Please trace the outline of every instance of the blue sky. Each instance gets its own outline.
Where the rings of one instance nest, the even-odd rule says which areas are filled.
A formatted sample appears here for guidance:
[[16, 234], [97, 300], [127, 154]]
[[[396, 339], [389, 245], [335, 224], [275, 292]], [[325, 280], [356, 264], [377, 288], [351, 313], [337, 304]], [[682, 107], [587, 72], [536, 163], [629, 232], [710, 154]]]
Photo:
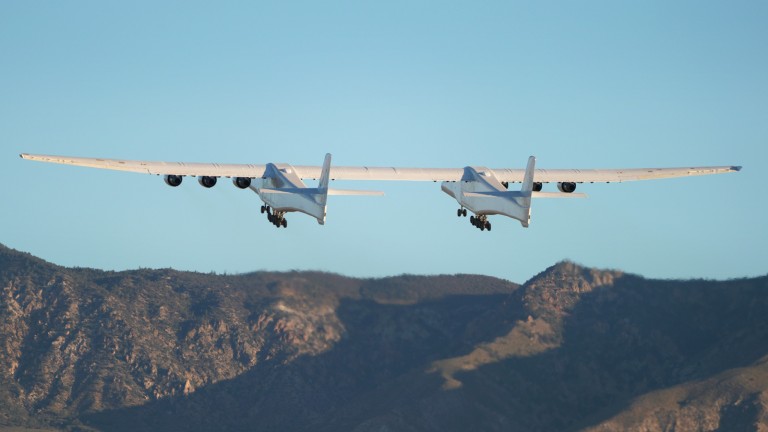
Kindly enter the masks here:
[[[145, 267], [237, 273], [258, 270], [318, 269], [365, 277], [399, 274], [480, 273], [522, 282], [562, 258], [661, 278], [727, 278], [767, 274], [768, 202], [764, 196], [768, 157], [768, 2], [370, 2], [41, 2], [7, 1], [0, 3], [0, 161], [1, 242], [62, 265], [118, 269]], [[276, 231], [259, 213], [259, 198], [224, 181], [209, 191], [189, 180], [178, 188], [167, 187], [159, 177], [35, 163], [18, 159], [20, 152], [141, 159], [208, 162], [320, 164], [327, 151], [338, 165], [523, 167], [528, 156], [535, 154], [540, 168], [597, 168], [744, 164], [741, 174], [609, 185], [580, 185], [588, 200], [537, 200], [528, 230], [512, 219], [493, 218], [493, 232], [480, 232], [455, 215], [457, 204], [433, 183], [334, 184], [338, 187], [382, 189], [386, 197], [331, 197], [325, 227], [302, 215], [290, 215], [290, 229]]]

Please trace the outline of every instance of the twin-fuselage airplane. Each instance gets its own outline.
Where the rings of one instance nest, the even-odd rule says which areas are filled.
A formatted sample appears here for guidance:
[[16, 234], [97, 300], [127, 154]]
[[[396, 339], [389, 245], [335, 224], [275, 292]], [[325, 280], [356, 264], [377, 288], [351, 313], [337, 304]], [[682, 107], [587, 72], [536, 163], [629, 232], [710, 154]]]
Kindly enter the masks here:
[[[269, 221], [276, 227], [287, 227], [286, 213], [301, 212], [316, 218], [319, 224], [324, 224], [326, 219], [327, 199], [328, 195], [383, 195], [383, 192], [333, 189], [329, 187], [329, 180], [409, 181], [440, 181], [442, 190], [459, 202], [458, 217], [466, 217], [468, 211], [474, 213], [470, 217], [471, 224], [481, 230], [491, 230], [490, 215], [503, 215], [520, 221], [523, 227], [530, 226], [531, 198], [556, 198], [587, 197], [581, 193], [574, 193], [577, 183], [608, 183], [727, 173], [739, 171], [741, 166], [720, 166], [677, 168], [593, 169], [563, 169], [547, 170], [535, 168], [535, 156], [530, 156], [525, 169], [492, 169], [476, 166], [461, 168], [410, 168], [357, 166], [353, 167], [331, 167], [331, 154], [326, 154], [323, 166], [295, 166], [283, 163], [269, 163], [264, 165], [167, 162], [160, 162], [20, 154], [23, 159], [54, 163], [151, 174], [164, 176], [165, 183], [174, 187], [179, 186], [185, 176], [197, 177], [199, 184], [207, 188], [214, 186], [220, 177], [231, 178], [234, 185], [241, 189], [249, 188], [258, 194], [262, 201], [261, 212], [266, 214]], [[543, 183], [556, 183], [558, 192], [541, 192]], [[318, 187], [309, 187], [304, 183], [305, 179], [319, 179]], [[510, 183], [522, 183], [519, 191], [508, 191]]]

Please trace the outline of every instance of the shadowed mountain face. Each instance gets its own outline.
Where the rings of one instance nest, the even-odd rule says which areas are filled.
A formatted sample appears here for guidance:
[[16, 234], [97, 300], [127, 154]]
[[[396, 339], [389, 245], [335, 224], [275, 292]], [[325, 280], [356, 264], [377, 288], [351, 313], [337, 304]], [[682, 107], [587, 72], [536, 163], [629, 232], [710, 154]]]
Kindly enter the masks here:
[[318, 430], [322, 431], [563, 430], [768, 430], [768, 278], [728, 281], [653, 281], [619, 272], [588, 269], [566, 262], [553, 266], [522, 286], [483, 276], [404, 276], [374, 280], [352, 279], [330, 274], [305, 272], [221, 276], [163, 270], [116, 272], [61, 268], [0, 245], [0, 425], [106, 430]]

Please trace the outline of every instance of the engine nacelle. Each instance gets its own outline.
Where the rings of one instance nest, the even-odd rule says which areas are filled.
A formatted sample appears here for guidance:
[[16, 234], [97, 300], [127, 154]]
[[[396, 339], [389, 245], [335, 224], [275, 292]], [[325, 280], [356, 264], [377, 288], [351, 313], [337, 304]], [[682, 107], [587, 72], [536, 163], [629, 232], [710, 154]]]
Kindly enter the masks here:
[[573, 193], [576, 189], [576, 183], [572, 182], [557, 182], [557, 187], [560, 192], [569, 193]]
[[176, 175], [165, 175], [164, 178], [165, 183], [170, 186], [175, 187], [179, 186], [182, 182], [182, 176]]
[[248, 188], [251, 184], [251, 178], [245, 177], [234, 177], [232, 180], [234, 185], [239, 188], [242, 189]]
[[216, 177], [208, 176], [201, 176], [197, 178], [200, 185], [206, 188], [210, 188], [214, 186], [217, 182], [217, 178]]
[[543, 187], [542, 183], [538, 182], [534, 182], [532, 186], [532, 191], [536, 192], [540, 192], [541, 191]]

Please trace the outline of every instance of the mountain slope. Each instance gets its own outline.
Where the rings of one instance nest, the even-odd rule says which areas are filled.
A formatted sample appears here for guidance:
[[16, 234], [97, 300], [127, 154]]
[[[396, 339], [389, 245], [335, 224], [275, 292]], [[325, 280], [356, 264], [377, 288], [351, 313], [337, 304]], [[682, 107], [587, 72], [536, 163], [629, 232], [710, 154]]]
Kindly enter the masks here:
[[553, 266], [522, 286], [484, 276], [404, 276], [366, 281], [317, 272], [267, 273], [227, 276], [160, 270], [113, 272], [62, 268], [0, 246], [0, 417], [0, 425], [53, 426], [68, 429], [127, 430], [415, 430], [649, 430], [765, 430], [768, 401], [768, 277], [729, 281], [655, 281], [614, 271], [591, 270], [566, 261]]
[[[133, 406], [189, 393], [206, 386], [241, 375], [248, 371], [291, 364], [297, 359], [327, 352], [350, 332], [336, 313], [344, 302], [400, 310], [423, 302], [422, 329], [411, 325], [409, 314], [386, 316], [394, 321], [381, 328], [385, 334], [393, 331], [419, 342], [434, 335], [432, 328], [439, 327], [447, 340], [455, 333], [469, 332], [461, 325], [515, 291], [518, 285], [496, 279], [476, 276], [436, 277], [406, 276], [376, 280], [357, 280], [324, 273], [258, 273], [236, 276], [221, 276], [163, 270], [142, 270], [117, 273], [59, 267], [0, 246], [0, 348], [2, 390], [0, 397], [9, 402], [1, 407], [0, 424], [65, 425], [83, 414]], [[472, 338], [486, 337], [489, 330], [482, 328]], [[472, 297], [468, 305], [456, 300], [463, 296]], [[428, 345], [413, 348], [429, 351]], [[462, 346], [464, 340], [450, 344]]]

